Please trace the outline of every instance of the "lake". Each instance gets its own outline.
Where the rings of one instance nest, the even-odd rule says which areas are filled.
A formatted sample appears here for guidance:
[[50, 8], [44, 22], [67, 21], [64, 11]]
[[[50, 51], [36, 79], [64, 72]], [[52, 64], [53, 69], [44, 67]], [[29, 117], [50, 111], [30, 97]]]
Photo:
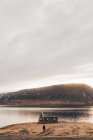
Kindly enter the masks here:
[[59, 117], [59, 121], [76, 122], [88, 122], [93, 123], [93, 107], [79, 108], [34, 108], [28, 107], [30, 108], [24, 107], [4, 107], [0, 106], [0, 127], [6, 126], [7, 125], [19, 123], [34, 122], [38, 122], [39, 117], [40, 113], [40, 112], [44, 112], [45, 115], [50, 115], [57, 116]]

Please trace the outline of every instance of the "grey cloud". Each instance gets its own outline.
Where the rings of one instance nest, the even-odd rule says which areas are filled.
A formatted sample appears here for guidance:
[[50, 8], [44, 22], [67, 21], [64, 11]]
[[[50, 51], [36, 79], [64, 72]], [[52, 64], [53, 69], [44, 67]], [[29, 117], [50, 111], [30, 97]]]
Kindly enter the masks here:
[[[0, 4], [4, 8], [1, 8], [2, 14], [0, 14], [1, 23], [0, 24], [0, 31], [1, 29], [0, 38], [1, 36], [0, 45], [0, 85], [7, 90], [7, 86], [10, 86], [10, 90], [13, 83], [14, 88], [20, 85], [21, 82], [32, 82], [37, 80], [41, 80], [47, 77], [51, 79], [51, 77], [74, 74], [76, 75], [79, 74], [83, 75], [83, 71], [81, 69], [82, 66], [92, 63], [93, 58], [92, 54], [93, 50], [92, 44], [93, 45], [92, 37], [93, 35], [93, 12], [92, 8], [93, 2], [92, 0], [87, 1], [87, 0], [46, 0], [34, 0], [36, 1], [30, 0], [14, 0], [14, 2], [11, 0], [7, 1], [5, 0]], [[84, 75], [88, 75], [90, 71], [84, 71]], [[87, 76], [84, 77], [87, 78]]]

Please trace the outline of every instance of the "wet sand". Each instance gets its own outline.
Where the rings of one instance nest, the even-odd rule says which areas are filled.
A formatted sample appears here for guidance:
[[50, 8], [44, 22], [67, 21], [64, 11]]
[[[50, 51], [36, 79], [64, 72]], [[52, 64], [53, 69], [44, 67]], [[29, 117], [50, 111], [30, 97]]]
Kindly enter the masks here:
[[91, 123], [72, 123], [62, 122], [64, 123], [47, 124], [45, 125], [46, 129], [44, 133], [42, 127], [44, 126], [41, 124], [33, 123], [17, 124], [12, 125], [1, 128], [0, 129], [0, 140], [71, 140], [69, 139], [74, 140], [72, 139], [81, 140], [93, 140], [93, 124]]

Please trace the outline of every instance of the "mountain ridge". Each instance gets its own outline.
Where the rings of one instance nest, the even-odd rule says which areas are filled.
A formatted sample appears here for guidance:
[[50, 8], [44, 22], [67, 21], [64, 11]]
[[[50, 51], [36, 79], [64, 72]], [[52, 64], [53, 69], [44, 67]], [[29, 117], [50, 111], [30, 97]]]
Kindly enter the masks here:
[[85, 84], [63, 84], [59, 85], [54, 85], [45, 87], [29, 89], [26, 89], [15, 92], [9, 92], [5, 94], [2, 95], [0, 99], [0, 104], [3, 105], [10, 105], [32, 106], [61, 106], [78, 105], [82, 105], [86, 106], [89, 105], [93, 105], [93, 88]]

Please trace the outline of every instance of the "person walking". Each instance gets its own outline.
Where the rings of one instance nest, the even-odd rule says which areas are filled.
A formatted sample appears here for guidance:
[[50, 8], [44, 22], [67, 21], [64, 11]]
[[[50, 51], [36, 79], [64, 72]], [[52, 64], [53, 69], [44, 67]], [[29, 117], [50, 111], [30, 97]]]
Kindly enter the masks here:
[[46, 128], [44, 124], [43, 127], [43, 132], [45, 132]]

